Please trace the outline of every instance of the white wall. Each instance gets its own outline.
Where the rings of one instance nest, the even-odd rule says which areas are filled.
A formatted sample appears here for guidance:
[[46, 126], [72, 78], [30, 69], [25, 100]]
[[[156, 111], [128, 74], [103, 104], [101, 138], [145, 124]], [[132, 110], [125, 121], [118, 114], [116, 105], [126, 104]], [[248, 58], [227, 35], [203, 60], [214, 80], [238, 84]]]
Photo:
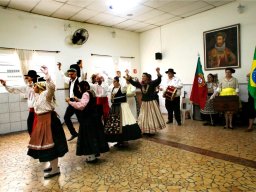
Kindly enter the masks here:
[[[85, 64], [84, 67], [91, 75], [93, 73], [92, 68], [92, 58], [91, 53], [98, 54], [115, 56], [116, 57], [122, 56], [135, 57], [132, 68], [136, 68], [140, 74], [140, 68], [138, 64], [140, 60], [139, 55], [139, 34], [137, 33], [100, 26], [95, 25], [69, 21], [31, 14], [14, 10], [0, 8], [0, 47], [6, 47], [23, 49], [46, 50], [60, 51], [56, 60], [62, 62], [64, 70], [68, 69], [70, 64], [76, 63], [78, 59], [83, 59]], [[66, 38], [72, 34], [77, 28], [84, 28], [88, 30], [89, 34], [89, 39], [83, 46], [73, 46], [67, 43]], [[67, 27], [65, 32], [64, 25], [70, 24], [71, 28]], [[116, 33], [115, 39], [112, 35], [114, 29]], [[58, 83], [58, 87], [62, 86]]]
[[[177, 73], [176, 75], [181, 78], [185, 84], [192, 84], [196, 68], [198, 52], [200, 54], [202, 65], [204, 67], [204, 55], [203, 36], [203, 32], [206, 31], [231, 25], [240, 23], [241, 31], [240, 35], [241, 39], [241, 68], [237, 68], [234, 76], [237, 77], [240, 83], [246, 83], [245, 75], [249, 72], [252, 63], [254, 51], [256, 44], [255, 32], [256, 30], [256, 22], [255, 18], [256, 8], [256, 1], [242, 1], [246, 8], [244, 13], [240, 14], [237, 11], [238, 2], [231, 3], [191, 17], [166, 25], [162, 27], [145, 32], [140, 35], [141, 66], [142, 72], [145, 71], [155, 74], [155, 67], [160, 66], [162, 74], [169, 68], [173, 68]], [[209, 71], [205, 71], [205, 78], [208, 73], [218, 73], [219, 80], [224, 77], [224, 70], [213, 70]], [[158, 52], [162, 50], [163, 56], [163, 61], [155, 61], [155, 52]], [[161, 32], [161, 37], [162, 41], [160, 41], [160, 30]]]
[[[68, 69], [70, 64], [76, 63], [78, 59], [83, 59], [85, 69], [89, 74], [93, 74], [92, 67], [92, 57], [90, 53], [106, 55], [110, 55], [116, 57], [122, 56], [135, 57], [132, 68], [136, 68], [140, 74], [139, 55], [139, 34], [132, 32], [94, 25], [68, 21], [37, 15], [27, 13], [14, 10], [0, 8], [0, 47], [4, 47], [35, 50], [44, 50], [61, 51], [57, 56], [57, 60], [63, 63], [63, 72]], [[18, 95], [5, 93], [0, 95], [0, 134], [24, 130], [27, 130], [26, 122], [28, 111], [25, 100]], [[79, 28], [84, 28], [88, 30], [89, 34], [89, 39], [83, 46], [72, 46], [65, 41], [66, 38]], [[66, 107], [67, 106], [64, 100], [67, 95], [67, 91], [61, 90], [56, 91], [57, 105], [56, 110], [60, 116], [62, 121]], [[57, 88], [63, 88], [64, 84], [59, 75], [57, 75]], [[64, 24], [70, 24], [71, 28], [64, 29]], [[114, 29], [117, 37], [113, 38], [112, 33]]]

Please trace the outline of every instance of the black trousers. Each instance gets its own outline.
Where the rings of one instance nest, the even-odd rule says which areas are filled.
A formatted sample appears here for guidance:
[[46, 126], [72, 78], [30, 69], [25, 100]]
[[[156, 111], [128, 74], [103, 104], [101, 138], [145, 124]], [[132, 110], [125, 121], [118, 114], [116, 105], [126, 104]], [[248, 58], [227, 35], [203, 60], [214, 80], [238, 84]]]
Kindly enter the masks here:
[[71, 118], [75, 113], [80, 124], [80, 112], [70, 105], [68, 105], [68, 108], [67, 106], [66, 111], [64, 117], [65, 124], [66, 124], [69, 130], [71, 135], [76, 136], [77, 134], [76, 130], [75, 129], [71, 120]]
[[29, 112], [29, 114], [27, 120], [27, 126], [29, 135], [31, 135], [33, 126], [34, 118], [34, 114], [36, 113], [32, 112]]
[[174, 111], [175, 118], [178, 124], [182, 123], [181, 122], [180, 106], [180, 97], [175, 97], [172, 101], [167, 99], [165, 101], [165, 106], [168, 112], [168, 119], [171, 123], [173, 120], [173, 113]]

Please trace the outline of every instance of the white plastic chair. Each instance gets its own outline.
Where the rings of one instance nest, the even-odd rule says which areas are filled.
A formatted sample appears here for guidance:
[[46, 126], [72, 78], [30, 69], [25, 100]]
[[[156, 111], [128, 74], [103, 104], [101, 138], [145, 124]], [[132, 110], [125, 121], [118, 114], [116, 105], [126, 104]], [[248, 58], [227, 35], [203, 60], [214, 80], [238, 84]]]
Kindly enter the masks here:
[[181, 103], [181, 120], [183, 125], [185, 122], [186, 116], [186, 112], [189, 112], [191, 118], [193, 121], [193, 110], [192, 106], [193, 106], [189, 98], [182, 98]]

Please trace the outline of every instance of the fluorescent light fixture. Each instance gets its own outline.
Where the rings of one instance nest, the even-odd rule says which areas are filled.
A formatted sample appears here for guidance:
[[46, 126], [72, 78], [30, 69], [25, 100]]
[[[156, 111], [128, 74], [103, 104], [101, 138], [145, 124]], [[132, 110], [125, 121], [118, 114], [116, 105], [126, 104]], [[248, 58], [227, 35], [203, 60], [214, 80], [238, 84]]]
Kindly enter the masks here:
[[129, 11], [133, 8], [138, 5], [141, 0], [107, 0], [106, 3], [109, 9], [110, 9], [114, 12], [119, 13], [125, 13]]

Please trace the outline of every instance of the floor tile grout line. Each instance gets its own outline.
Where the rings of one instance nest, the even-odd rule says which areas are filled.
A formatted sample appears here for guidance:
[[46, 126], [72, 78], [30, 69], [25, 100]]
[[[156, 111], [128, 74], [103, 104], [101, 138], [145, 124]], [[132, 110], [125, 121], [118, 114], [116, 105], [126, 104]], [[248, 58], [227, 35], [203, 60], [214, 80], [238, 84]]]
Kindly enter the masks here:
[[211, 157], [222, 160], [228, 161], [233, 163], [242, 165], [247, 167], [256, 168], [256, 161], [251, 160], [243, 158], [230, 155], [213, 151], [196, 147], [184, 144], [166, 140], [158, 138], [148, 137], [144, 137], [143, 139], [166, 145], [176, 148], [199, 154]]

